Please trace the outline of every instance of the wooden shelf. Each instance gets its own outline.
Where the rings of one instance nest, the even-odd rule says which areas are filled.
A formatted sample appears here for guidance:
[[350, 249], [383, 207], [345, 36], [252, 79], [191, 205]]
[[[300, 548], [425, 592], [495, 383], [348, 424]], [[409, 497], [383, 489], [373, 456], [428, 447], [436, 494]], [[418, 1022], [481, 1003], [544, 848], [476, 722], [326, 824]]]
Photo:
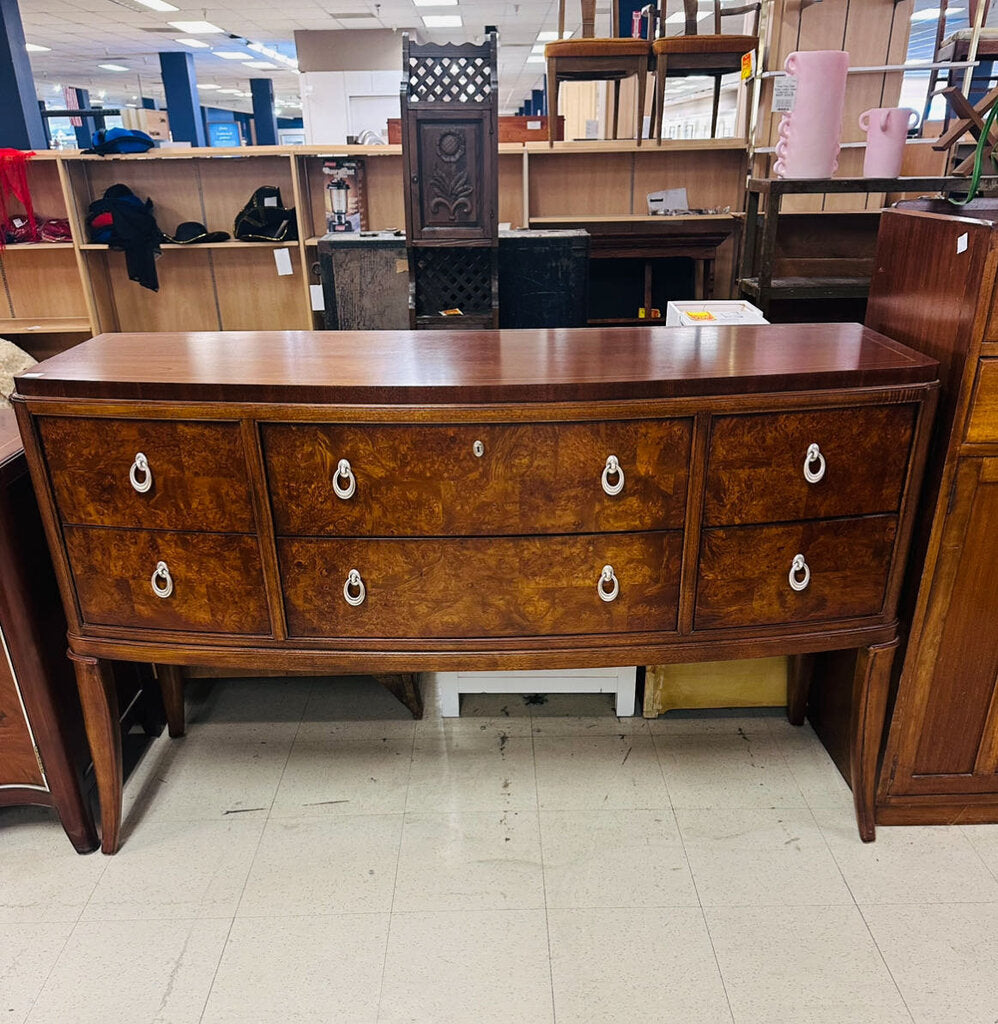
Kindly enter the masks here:
[[0, 319], [0, 336], [8, 334], [41, 334], [64, 333], [90, 333], [91, 327], [89, 319], [81, 317], [28, 318]]
[[695, 221], [729, 221], [741, 218], [745, 215], [738, 213], [728, 213], [724, 214], [697, 214], [672, 216], [639, 214], [576, 215], [568, 214], [557, 216], [529, 217], [530, 226], [566, 223], [570, 221], [577, 224], [596, 223], [679, 223]]
[[[870, 286], [870, 277], [832, 277], [789, 277], [773, 278], [770, 287], [770, 295], [772, 299], [810, 298], [864, 298], [868, 295]], [[752, 297], [759, 297], [759, 281], [757, 277], [740, 279], [739, 285], [742, 292]]]
[[0, 256], [5, 256], [10, 253], [20, 251], [58, 250], [73, 251], [73, 244], [71, 240], [64, 242], [42, 242], [20, 243], [8, 243], [0, 252]]
[[532, 141], [522, 144], [522, 149], [531, 155], [555, 155], [579, 153], [644, 153], [659, 154], [671, 152], [720, 151], [736, 151], [747, 152], [747, 141], [742, 138], [721, 138], [717, 139], [691, 139], [687, 140], [665, 139], [658, 146], [654, 141], [644, 140], [639, 147], [636, 140], [586, 140], [549, 143]]
[[[160, 248], [178, 250], [231, 249], [241, 248], [262, 249], [260, 250], [285, 247], [295, 247], [299, 244], [297, 240], [278, 242], [253, 242], [236, 240], [221, 242], [193, 243], [182, 244], [178, 243], [161, 243]], [[112, 249], [108, 244], [86, 243], [80, 245], [80, 249], [86, 251], [108, 251]]]

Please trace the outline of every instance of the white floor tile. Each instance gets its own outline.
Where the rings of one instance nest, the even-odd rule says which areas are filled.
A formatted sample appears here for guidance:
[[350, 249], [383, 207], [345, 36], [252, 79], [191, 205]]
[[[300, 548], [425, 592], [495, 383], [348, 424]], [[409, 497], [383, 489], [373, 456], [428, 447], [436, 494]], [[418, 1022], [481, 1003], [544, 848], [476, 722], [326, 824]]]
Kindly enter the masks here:
[[853, 905], [852, 896], [809, 809], [748, 810], [681, 809], [676, 812], [687, 855], [703, 906], [760, 906]]
[[539, 807], [545, 810], [669, 809], [669, 796], [651, 737], [643, 733], [603, 735], [586, 733], [575, 736], [535, 736], [534, 741]]
[[268, 821], [247, 881], [237, 917], [262, 917], [385, 912], [390, 911], [401, 835], [402, 815], [361, 815], [352, 817], [300, 820], [277, 819]]
[[550, 910], [551, 957], [557, 1024], [657, 1024], [667, 1021], [702, 1024], [730, 1024], [731, 1016], [701, 911], [697, 908]]
[[392, 918], [379, 1018], [380, 1024], [544, 1024], [553, 1021], [545, 914], [542, 910], [394, 914]]
[[910, 1024], [911, 1018], [857, 907], [746, 908], [742, 907], [709, 908], [704, 912], [736, 1024]]
[[413, 722], [411, 713], [390, 691], [371, 676], [348, 676], [344, 677], [314, 677], [303, 719], [307, 722], [331, 721], [382, 722]]
[[226, 920], [162, 921], [91, 922], [77, 926], [27, 1019], [27, 1024], [136, 1024], [141, 1021], [162, 1024], [198, 1024], [231, 923]]
[[389, 914], [362, 914], [265, 919], [241, 919], [234, 923], [200, 1024], [334, 1024], [375, 1024], [381, 979], [384, 966]]
[[768, 723], [770, 731], [786, 761], [792, 774], [809, 806], [815, 808], [851, 809], [853, 805], [851, 790], [810, 725], [794, 726], [784, 719], [769, 719]]
[[414, 726], [412, 722], [388, 720], [384, 722], [306, 723], [302, 725], [295, 740], [270, 813], [271, 817], [317, 817], [340, 814], [400, 813], [404, 811], [412, 756]]
[[994, 1024], [998, 1017], [998, 906], [991, 904], [934, 904], [917, 906], [871, 906], [860, 908], [917, 1024]]
[[0, 930], [0, 1020], [7, 1024], [22, 1024], [54, 965], [73, 928], [73, 923], [5, 923]]
[[551, 908], [601, 908], [698, 906], [698, 899], [672, 810], [541, 811], [540, 817], [547, 905]]
[[860, 904], [914, 904], [944, 902], [998, 902], [998, 883], [961, 829], [943, 826], [925, 827], [877, 827], [875, 843], [858, 843], [854, 817], [845, 812], [816, 810], [815, 815], [856, 902]]
[[490, 910], [541, 908], [544, 904], [539, 827], [536, 812], [493, 812], [432, 814], [407, 813], [404, 821], [393, 909], [399, 911]]
[[671, 722], [668, 717], [651, 722], [651, 729], [673, 805], [678, 808], [724, 808], [729, 809], [806, 807], [806, 802], [776, 742], [770, 734], [764, 718], [729, 719], [678, 719]]
[[264, 723], [296, 724], [301, 720], [315, 682], [311, 677], [273, 678], [251, 678], [189, 681], [186, 685], [187, 723], [196, 730], [200, 725], [208, 723], [215, 725]]
[[216, 822], [210, 821], [146, 823], [129, 837], [115, 856], [106, 858], [106, 868], [83, 913], [82, 921], [231, 918], [235, 912], [265, 825], [263, 818], [238, 817]]

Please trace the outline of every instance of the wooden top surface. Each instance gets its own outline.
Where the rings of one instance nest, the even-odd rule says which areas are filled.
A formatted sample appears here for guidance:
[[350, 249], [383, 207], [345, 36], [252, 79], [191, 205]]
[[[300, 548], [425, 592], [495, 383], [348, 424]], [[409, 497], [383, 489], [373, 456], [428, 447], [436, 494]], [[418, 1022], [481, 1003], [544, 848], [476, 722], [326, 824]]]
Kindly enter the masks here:
[[484, 331], [129, 333], [101, 335], [37, 365], [16, 380], [19, 395], [100, 399], [368, 404], [469, 404], [514, 401], [585, 401], [659, 398], [919, 383], [936, 380], [936, 362], [856, 323], [688, 328], [658, 327]]

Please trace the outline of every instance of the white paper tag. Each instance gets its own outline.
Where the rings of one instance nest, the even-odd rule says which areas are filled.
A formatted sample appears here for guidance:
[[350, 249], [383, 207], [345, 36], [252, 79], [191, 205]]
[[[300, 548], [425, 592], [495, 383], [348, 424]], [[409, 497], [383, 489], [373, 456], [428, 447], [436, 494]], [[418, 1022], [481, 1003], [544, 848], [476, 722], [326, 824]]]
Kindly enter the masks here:
[[539, 120], [527, 120], [527, 130], [540, 130], [542, 127], [542, 122]]
[[270, 196], [268, 197], [264, 197], [263, 205], [266, 207], [277, 207], [278, 205], [277, 197]]
[[789, 112], [793, 110], [795, 104], [798, 81], [797, 76], [786, 75], [774, 78], [774, 86], [772, 106], [772, 112]]
[[317, 312], [321, 312], [325, 310], [323, 289], [321, 284], [310, 284], [311, 309]]
[[291, 260], [290, 249], [284, 248], [279, 248], [274, 250], [274, 255], [278, 276], [287, 276], [293, 273]]
[[965, 232], [959, 236], [957, 240], [957, 254], [961, 254], [967, 250], [969, 245], [969, 238], [968, 233]]

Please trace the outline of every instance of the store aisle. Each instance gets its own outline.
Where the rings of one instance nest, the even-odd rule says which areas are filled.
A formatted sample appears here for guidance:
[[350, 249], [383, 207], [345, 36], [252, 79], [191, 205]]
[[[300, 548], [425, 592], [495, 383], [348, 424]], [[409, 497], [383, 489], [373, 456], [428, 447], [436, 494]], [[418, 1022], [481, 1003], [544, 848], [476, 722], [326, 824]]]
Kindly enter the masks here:
[[523, 697], [466, 697], [462, 719], [416, 722], [371, 680], [301, 680], [191, 685], [187, 738], [155, 740], [126, 786], [124, 847], [116, 857], [78, 857], [45, 811], [0, 810], [0, 1018], [7, 1024], [432, 1024], [768, 1023], [984, 1024], [998, 1018], [998, 826], [880, 829], [874, 846], [858, 842], [849, 792], [809, 727], [794, 730], [778, 714], [616, 720], [609, 697], [551, 697], [545, 704], [527, 704]]

